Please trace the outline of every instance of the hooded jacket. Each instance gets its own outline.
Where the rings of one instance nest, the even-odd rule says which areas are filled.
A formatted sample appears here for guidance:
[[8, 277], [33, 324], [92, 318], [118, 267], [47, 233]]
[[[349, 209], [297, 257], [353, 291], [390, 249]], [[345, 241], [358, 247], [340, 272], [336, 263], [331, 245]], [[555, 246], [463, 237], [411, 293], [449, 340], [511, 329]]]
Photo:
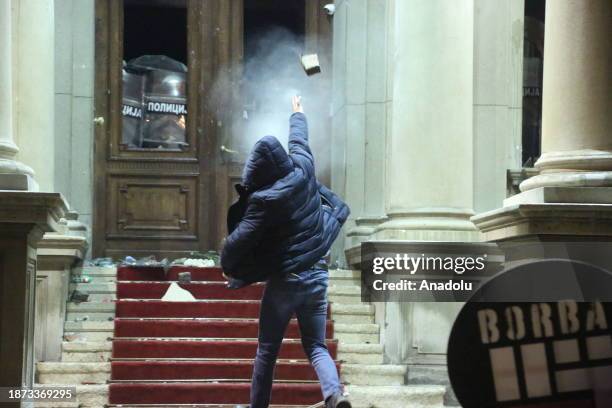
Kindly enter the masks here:
[[239, 196], [238, 201], [229, 208], [228, 215], [228, 235], [221, 256], [221, 263], [225, 273], [230, 277], [241, 280], [245, 284], [262, 281], [275, 274], [283, 274], [307, 270], [327, 253], [349, 214], [348, 206], [332, 192], [316, 180], [313, 156], [308, 144], [308, 131], [305, 114], [295, 113], [290, 117], [289, 155], [274, 136], [266, 136], [256, 143], [245, 165], [241, 185], [236, 186]]

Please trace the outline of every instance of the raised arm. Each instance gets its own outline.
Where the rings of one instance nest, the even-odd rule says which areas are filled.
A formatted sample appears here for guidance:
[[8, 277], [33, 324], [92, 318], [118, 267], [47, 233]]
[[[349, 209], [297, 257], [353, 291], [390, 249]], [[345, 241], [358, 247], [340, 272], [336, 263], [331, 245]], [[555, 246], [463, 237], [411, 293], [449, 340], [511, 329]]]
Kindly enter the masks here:
[[236, 227], [226, 239], [222, 252], [221, 259], [221, 264], [226, 274], [231, 275], [242, 261], [244, 257], [251, 253], [252, 251], [259, 243], [264, 230], [265, 213], [263, 200], [254, 199], [250, 201], [243, 217]]
[[291, 154], [298, 158], [303, 166], [311, 167], [314, 172], [314, 159], [308, 143], [308, 126], [305, 114], [304, 115], [300, 97], [294, 95], [292, 102], [294, 112], [290, 118], [290, 128], [288, 148], [290, 154]]

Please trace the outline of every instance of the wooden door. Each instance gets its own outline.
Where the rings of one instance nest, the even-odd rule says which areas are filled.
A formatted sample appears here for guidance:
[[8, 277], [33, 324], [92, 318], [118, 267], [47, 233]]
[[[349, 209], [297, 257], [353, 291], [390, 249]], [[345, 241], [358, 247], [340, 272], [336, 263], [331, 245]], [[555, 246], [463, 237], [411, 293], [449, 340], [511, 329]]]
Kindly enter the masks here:
[[[206, 0], [156, 0], [147, 2], [134, 0], [96, 0], [96, 58], [95, 103], [96, 128], [95, 137], [95, 197], [93, 227], [93, 255], [121, 258], [128, 254], [137, 257], [151, 255], [175, 258], [192, 251], [217, 249], [224, 233], [216, 221], [224, 217], [226, 203], [215, 199], [220, 192], [219, 180], [228, 174], [219, 151], [219, 135], [223, 130], [224, 116], [229, 113], [230, 97], [212, 88], [222, 72], [229, 79], [241, 57], [240, 19], [241, 1]], [[174, 110], [187, 115], [173, 117], [171, 111], [167, 118], [185, 127], [183, 138], [176, 143], [145, 143], [148, 137], [141, 134], [140, 142], [126, 141], [124, 127], [126, 98], [123, 93], [124, 71], [124, 15], [135, 11], [125, 7], [168, 7], [168, 13], [185, 13], [186, 35], [186, 111]], [[146, 99], [139, 115], [149, 115]], [[138, 108], [128, 107], [128, 113], [138, 117]], [[147, 28], [164, 30], [164, 26]]]
[[[128, 254], [137, 257], [151, 255], [175, 258], [192, 251], [218, 250], [226, 233], [225, 214], [235, 195], [233, 185], [239, 182], [245, 157], [232, 151], [232, 146], [240, 133], [240, 116], [244, 113], [241, 92], [244, 40], [244, 0], [96, 0], [95, 155], [95, 192], [93, 230], [93, 255], [121, 258]], [[124, 52], [126, 5], [180, 8], [186, 12], [186, 110], [184, 139], [180, 144], [154, 148], [127, 143], [124, 136], [125, 104], [123, 62], [129, 52]], [[318, 52], [326, 68], [323, 74], [331, 81], [331, 21], [323, 10], [324, 0], [309, 1], [305, 3], [306, 52]], [[319, 156], [321, 161], [329, 163], [330, 158], [328, 149]], [[322, 132], [331, 132], [328, 122], [319, 124]], [[329, 181], [329, 172], [318, 175], [324, 183]], [[164, 30], [164, 26], [149, 28]]]

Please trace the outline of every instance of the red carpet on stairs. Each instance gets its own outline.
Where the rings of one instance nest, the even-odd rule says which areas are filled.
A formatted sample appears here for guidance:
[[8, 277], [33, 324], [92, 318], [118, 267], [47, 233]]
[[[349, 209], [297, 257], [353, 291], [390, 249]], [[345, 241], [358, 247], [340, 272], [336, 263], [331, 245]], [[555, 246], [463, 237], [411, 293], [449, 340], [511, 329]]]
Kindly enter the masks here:
[[[145, 268], [119, 267], [118, 272], [116, 314], [112, 356], [109, 403], [113, 405], [163, 404], [248, 404], [252, 363], [256, 351], [259, 304], [264, 285], [255, 285], [238, 290], [227, 289], [219, 268], [172, 267], [167, 275], [162, 268], [152, 267]], [[275, 374], [272, 404], [287, 405], [310, 405], [322, 400], [316, 375], [306, 358], [300, 342], [297, 321], [292, 320], [286, 332]], [[191, 292], [197, 300], [193, 302], [164, 302], [160, 300], [169, 286], [169, 281], [177, 281], [179, 272], [191, 271], [192, 283], [179, 285]], [[333, 323], [328, 319], [327, 328], [328, 346], [333, 358], [337, 356], [337, 344], [333, 339]]]

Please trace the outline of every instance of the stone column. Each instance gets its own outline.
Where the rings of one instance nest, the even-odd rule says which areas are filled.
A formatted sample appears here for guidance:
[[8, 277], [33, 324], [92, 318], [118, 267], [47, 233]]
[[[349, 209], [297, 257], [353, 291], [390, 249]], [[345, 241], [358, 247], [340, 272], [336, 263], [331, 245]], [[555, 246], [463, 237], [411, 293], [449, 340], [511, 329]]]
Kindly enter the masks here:
[[389, 220], [376, 228], [374, 239], [440, 240], [447, 241], [469, 241], [476, 237], [476, 229], [469, 219], [473, 212], [473, 77], [474, 5], [473, 0], [446, 1], [442, 0], [405, 0], [395, 2], [395, 31], [393, 57], [393, 104], [386, 158], [387, 162], [386, 210]]
[[496, 208], [507, 196], [508, 170], [513, 170], [513, 174], [523, 175], [521, 169], [522, 135], [523, 57], [524, 18], [525, 8], [524, 0], [475, 0], [474, 40], [474, 212], [482, 212]]
[[21, 0], [13, 2], [13, 79], [15, 94], [13, 101], [15, 142], [23, 148], [16, 157], [35, 170], [41, 191], [54, 192], [55, 164], [54, 115], [55, 111], [54, 40], [54, 0]]
[[[381, 242], [391, 240], [408, 253], [423, 253], [434, 256], [441, 251], [433, 241], [457, 241], [470, 242], [478, 239], [478, 233], [470, 218], [473, 213], [474, 199], [473, 155], [474, 145], [473, 127], [474, 83], [474, 0], [389, 0], [388, 5], [392, 21], [388, 41], [390, 93], [385, 155], [380, 157], [379, 165], [385, 165], [385, 209], [388, 219], [376, 227], [370, 239]], [[445, 354], [450, 330], [461, 303], [401, 303], [389, 302], [377, 308], [376, 320], [383, 328], [381, 335], [387, 361], [397, 364], [411, 364], [409, 371], [415, 378], [420, 376], [430, 382], [446, 383]]]
[[13, 68], [12, 47], [13, 36], [12, 31], [12, 0], [5, 0], [0, 3], [0, 116], [0, 190], [38, 190], [33, 178], [34, 173], [32, 169], [15, 159], [19, 150], [13, 139], [13, 79], [12, 72]]
[[542, 173], [521, 183], [521, 190], [525, 191], [540, 187], [562, 187], [581, 186], [612, 187], [612, 119], [611, 110], [612, 80], [610, 74], [612, 70], [612, 3], [608, 0], [548, 0], [546, 6], [544, 61], [542, 144], [543, 154], [535, 165]]
[[351, 207], [351, 215], [345, 228], [346, 234], [344, 248], [350, 251], [359, 251], [359, 243], [369, 237], [384, 216], [384, 162], [388, 98], [387, 81], [386, 47], [387, 33], [387, 0], [370, 0], [357, 2], [336, 1], [336, 12], [334, 16], [334, 95], [335, 107], [334, 111], [335, 135], [336, 140], [342, 140], [345, 146], [343, 157], [335, 159], [343, 160], [346, 170], [343, 174], [344, 184], [333, 188], [342, 193]]
[[541, 238], [562, 240], [566, 237], [612, 237], [612, 125], [610, 99], [612, 92], [612, 45], [610, 34], [612, 22], [612, 3], [607, 0], [594, 0], [586, 2], [578, 0], [551, 0], [546, 3], [543, 100], [543, 154], [536, 164], [541, 173], [520, 183], [521, 193], [504, 200], [504, 207], [473, 218], [487, 240], [504, 241], [536, 236]]

